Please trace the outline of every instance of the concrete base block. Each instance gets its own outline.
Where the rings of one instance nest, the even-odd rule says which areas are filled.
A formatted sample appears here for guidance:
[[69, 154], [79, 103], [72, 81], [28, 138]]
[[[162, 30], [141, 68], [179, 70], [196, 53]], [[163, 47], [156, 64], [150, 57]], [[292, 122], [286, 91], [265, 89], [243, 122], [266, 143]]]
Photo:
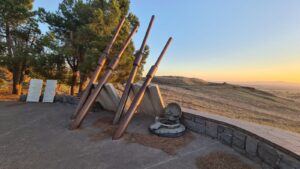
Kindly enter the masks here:
[[216, 123], [208, 121], [206, 121], [205, 132], [207, 135], [213, 138], [217, 138], [218, 136], [218, 125]]
[[274, 168], [276, 167], [279, 162], [280, 158], [280, 157], [277, 151], [272, 147], [266, 144], [259, 142], [258, 145], [258, 157], [264, 162]]
[[[160, 90], [158, 86], [159, 85], [151, 84], [147, 89], [138, 110], [139, 113], [148, 114], [154, 116], [160, 116], [163, 112], [165, 106], [162, 98]], [[137, 83], [132, 86], [132, 89], [130, 93], [130, 100], [132, 101], [142, 85], [142, 84]]]
[[184, 119], [183, 122], [184, 125], [189, 129], [197, 133], [204, 134], [205, 134], [205, 125], [199, 125], [199, 124], [195, 122], [190, 120]]
[[230, 146], [232, 145], [232, 141], [233, 131], [230, 129], [226, 127], [222, 126], [219, 125], [218, 128], [218, 138], [222, 143]]
[[233, 134], [232, 147], [238, 151], [242, 152], [243, 153], [245, 152], [246, 136], [247, 135], [240, 133], [242, 132], [236, 131], [234, 131]]
[[300, 169], [300, 161], [299, 161], [284, 154], [280, 156], [282, 157], [281, 158], [279, 164], [279, 168], [282, 169]]
[[249, 136], [248, 136], [246, 140], [246, 152], [248, 156], [252, 157], [256, 157], [257, 153], [257, 150], [258, 140], [256, 140], [256, 139]]

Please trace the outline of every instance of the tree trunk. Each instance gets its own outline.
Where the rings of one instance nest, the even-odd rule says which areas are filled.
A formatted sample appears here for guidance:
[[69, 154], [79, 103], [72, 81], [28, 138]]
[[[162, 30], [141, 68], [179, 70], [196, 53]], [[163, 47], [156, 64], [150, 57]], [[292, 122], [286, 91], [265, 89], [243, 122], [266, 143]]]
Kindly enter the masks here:
[[81, 73], [80, 74], [80, 81], [78, 94], [80, 95], [82, 91], [83, 91], [86, 86], [86, 83], [87, 79], [86, 75], [85, 75]]
[[18, 71], [13, 71], [13, 85], [12, 94], [22, 95], [21, 94], [22, 90], [21, 79], [20, 80], [21, 76], [21, 73]]
[[75, 91], [75, 86], [76, 88], [77, 82], [78, 70], [73, 70], [73, 74], [71, 80], [71, 95], [74, 95]]

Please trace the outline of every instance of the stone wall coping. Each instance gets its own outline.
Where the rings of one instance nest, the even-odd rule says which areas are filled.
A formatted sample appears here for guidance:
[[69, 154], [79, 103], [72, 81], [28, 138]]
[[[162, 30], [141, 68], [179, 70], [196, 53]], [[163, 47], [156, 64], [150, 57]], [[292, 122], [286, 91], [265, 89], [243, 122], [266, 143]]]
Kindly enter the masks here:
[[281, 151], [286, 153], [300, 161], [300, 134], [291, 132], [276, 128], [268, 126], [257, 124], [236, 119], [234, 119], [226, 117], [219, 115], [203, 112], [185, 108], [182, 108], [183, 113], [186, 114], [190, 114], [198, 116], [203, 119], [217, 123], [226, 126], [233, 128], [253, 137], [270, 145]]

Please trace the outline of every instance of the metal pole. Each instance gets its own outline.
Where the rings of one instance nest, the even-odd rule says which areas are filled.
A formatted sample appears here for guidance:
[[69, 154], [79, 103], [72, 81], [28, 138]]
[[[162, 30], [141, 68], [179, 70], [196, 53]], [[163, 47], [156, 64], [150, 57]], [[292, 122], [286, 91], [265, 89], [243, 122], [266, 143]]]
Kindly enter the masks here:
[[95, 89], [91, 94], [83, 106], [81, 110], [78, 114], [76, 118], [71, 124], [70, 129], [75, 129], [79, 127], [86, 116], [90, 108], [96, 99], [105, 83], [106, 83], [109, 77], [112, 72], [116, 67], [123, 53], [127, 47], [129, 45], [134, 34], [137, 32], [138, 26], [135, 26], [130, 35], [129, 35], [122, 48], [118, 55], [113, 58], [107, 68], [107, 69], [104, 74], [99, 81], [99, 82]]
[[114, 35], [104, 51], [100, 57], [98, 61], [97, 66], [86, 88], [82, 95], [74, 113], [72, 114], [71, 119], [75, 119], [78, 113], [81, 109], [87, 99], [90, 94], [93, 84], [96, 82], [98, 77], [101, 72], [101, 71], [105, 64], [107, 59], [107, 55], [108, 55], [123, 25], [126, 19], [124, 16], [118, 25]]
[[127, 112], [124, 117], [123, 119], [122, 117], [120, 124], [117, 129], [115, 133], [114, 132], [113, 140], [119, 139], [123, 134], [128, 126], [129, 123], [133, 117], [134, 114], [142, 100], [144, 95], [147, 88], [150, 84], [157, 70], [158, 66], [168, 47], [172, 40], [172, 38], [170, 37], [164, 48], [156, 62], [151, 68], [148, 73], [146, 77], [146, 79], [136, 95], [133, 100]]
[[129, 77], [127, 82], [123, 93], [118, 106], [114, 119], [113, 124], [117, 124], [118, 123], [121, 116], [122, 116], [127, 99], [129, 95], [130, 90], [139, 67], [143, 57], [143, 55], [148, 37], [150, 33], [155, 17], [154, 14], [151, 18], [148, 28], [145, 35], [142, 43], [138, 54], [134, 61], [132, 70]]

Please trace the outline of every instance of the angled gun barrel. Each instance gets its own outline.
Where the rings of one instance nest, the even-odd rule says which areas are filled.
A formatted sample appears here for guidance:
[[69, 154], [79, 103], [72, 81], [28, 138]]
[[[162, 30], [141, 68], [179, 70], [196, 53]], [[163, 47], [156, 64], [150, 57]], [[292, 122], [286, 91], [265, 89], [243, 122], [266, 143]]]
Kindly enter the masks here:
[[126, 19], [125, 15], [119, 23], [113, 36], [111, 40], [108, 44], [106, 48], [103, 52], [98, 61], [97, 66], [86, 88], [82, 95], [74, 113], [72, 114], [71, 119], [75, 119], [77, 115], [86, 101], [89, 96], [90, 95], [93, 84], [97, 82], [98, 77], [102, 70], [107, 60], [107, 57], [120, 31]]
[[133, 36], [137, 31], [138, 27], [139, 26], [135, 26], [134, 28], [123, 45], [119, 53], [111, 60], [109, 65], [108, 65], [106, 70], [104, 74], [100, 79], [98, 84], [91, 95], [90, 95], [80, 111], [79, 112], [75, 120], [71, 122], [70, 129], [76, 129], [79, 127], [86, 116], [89, 110], [99, 94], [102, 88], [107, 81], [112, 72], [116, 67], [117, 66], [120, 59], [125, 50], [130, 43]]
[[143, 57], [143, 54], [145, 49], [146, 43], [150, 33], [155, 18], [154, 14], [151, 18], [150, 22], [145, 35], [142, 43], [140, 48], [138, 52], [139, 52], [134, 61], [132, 70], [131, 71], [128, 79], [126, 85], [119, 103], [117, 109], [113, 122], [113, 124], [117, 124], [119, 121], [119, 120], [123, 113], [125, 105], [129, 95], [133, 82]]
[[150, 84], [158, 68], [158, 66], [162, 59], [170, 44], [172, 40], [172, 38], [170, 37], [167, 42], [164, 48], [161, 53], [156, 62], [151, 68], [149, 71], [143, 84], [136, 95], [135, 96], [127, 112], [124, 117], [125, 118], [122, 118], [119, 126], [114, 134], [112, 139], [115, 140], [121, 138], [128, 126], [128, 125], [133, 117], [133, 116], [136, 111], [142, 100], [144, 95], [147, 88]]

